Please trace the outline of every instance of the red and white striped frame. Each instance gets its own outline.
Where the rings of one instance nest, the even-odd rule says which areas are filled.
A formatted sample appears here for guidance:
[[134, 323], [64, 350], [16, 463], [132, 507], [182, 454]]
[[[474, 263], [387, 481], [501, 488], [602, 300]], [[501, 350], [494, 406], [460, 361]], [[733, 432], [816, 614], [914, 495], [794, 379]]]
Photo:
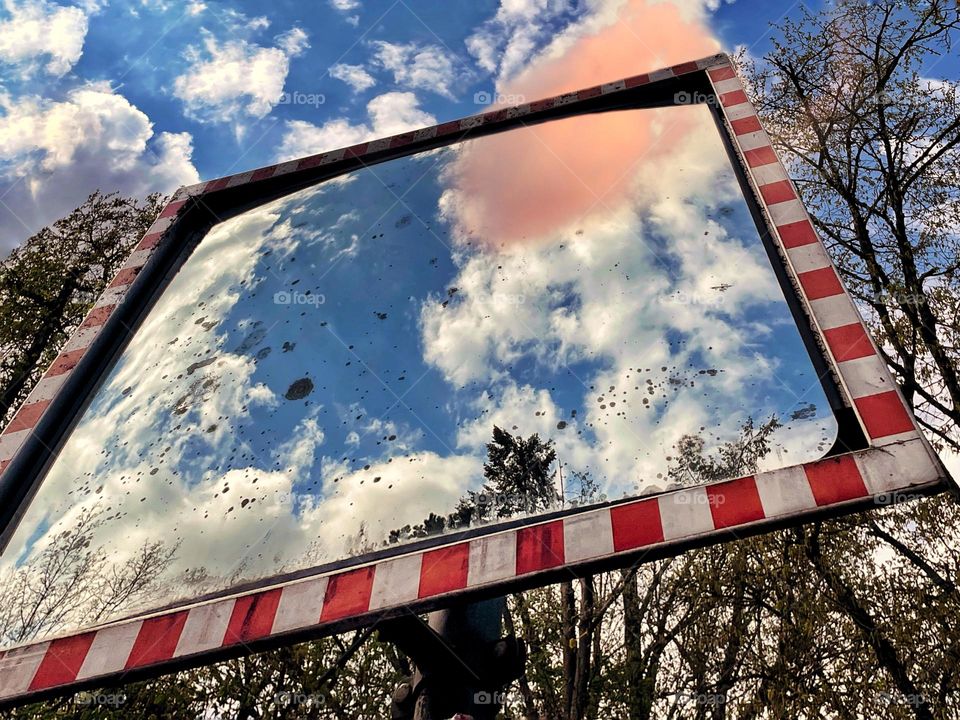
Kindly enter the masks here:
[[205, 663], [262, 647], [287, 643], [377, 621], [391, 614], [421, 611], [466, 598], [546, 584], [568, 573], [583, 573], [677, 553], [686, 548], [755, 533], [827, 514], [838, 514], [946, 488], [947, 474], [918, 428], [838, 276], [727, 57], [719, 55], [575, 92], [182, 188], [150, 230], [0, 437], [0, 469], [6, 465], [187, 203], [217, 192], [445, 136], [454, 141], [473, 128], [497, 125], [569, 105], [570, 110], [591, 99], [702, 72], [714, 90], [727, 131], [802, 304], [868, 440], [870, 447], [811, 463], [641, 499], [570, 511], [560, 516], [490, 531], [470, 538], [456, 537], [341, 569], [245, 591], [14, 648], [0, 654], [0, 705]]
[[781, 254], [810, 317], [822, 339], [845, 390], [871, 444], [882, 445], [918, 437], [918, 429], [885, 363], [880, 356], [814, 228], [793, 184], [773, 148], [769, 137], [762, 127], [754, 107], [749, 101], [739, 78], [730, 63], [726, 62], [708, 69], [707, 73], [746, 173], [778, 243]]

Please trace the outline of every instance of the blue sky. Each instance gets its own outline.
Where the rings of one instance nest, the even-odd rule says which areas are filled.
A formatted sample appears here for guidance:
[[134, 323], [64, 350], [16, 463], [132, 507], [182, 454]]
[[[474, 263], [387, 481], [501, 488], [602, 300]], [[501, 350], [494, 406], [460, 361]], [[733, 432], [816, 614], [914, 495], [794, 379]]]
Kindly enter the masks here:
[[[613, 22], [620, 0], [557, 0], [416, 2], [400, 0], [328, 0], [311, 3], [144, 0], [137, 2], [6, 0], [0, 10], [0, 227], [0, 251], [7, 251], [41, 226], [68, 212], [96, 188], [140, 195], [275, 162], [279, 158], [427, 122], [442, 121], [479, 111], [476, 93], [494, 93], [559, 38], [591, 23]], [[728, 49], [744, 44], [757, 54], [768, 49], [767, 22], [794, 6], [790, 3], [718, 2], [714, 0], [677, 0], [677, 5]], [[650, 53], [639, 53], [635, 71], [648, 70]], [[653, 57], [670, 53], [656, 46]]]

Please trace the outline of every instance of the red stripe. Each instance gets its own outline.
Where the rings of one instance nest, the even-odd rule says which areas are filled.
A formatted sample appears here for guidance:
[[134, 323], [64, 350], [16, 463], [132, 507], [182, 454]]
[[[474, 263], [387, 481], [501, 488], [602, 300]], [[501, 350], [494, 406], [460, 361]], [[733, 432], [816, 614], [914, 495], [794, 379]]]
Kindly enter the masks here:
[[296, 169], [301, 170], [312, 168], [320, 165], [323, 161], [327, 154], [327, 153], [315, 155], [305, 158], [298, 162]]
[[366, 154], [369, 143], [365, 142], [351, 146], [345, 149], [344, 153], [344, 157], [360, 157]]
[[836, 274], [832, 267], [827, 267], [798, 274], [798, 278], [803, 289], [809, 300], [813, 300], [836, 295], [842, 293], [842, 287]]
[[766, 204], [770, 205], [795, 199], [796, 195], [789, 180], [782, 180], [759, 187], [762, 196]]
[[500, 122], [506, 118], [510, 109], [508, 108], [504, 108], [494, 111], [488, 112], [481, 115], [482, 121], [484, 125], [494, 124]]
[[49, 399], [21, 406], [4, 432], [11, 433], [35, 427], [39, 419], [50, 403]]
[[854, 399], [855, 404], [860, 414], [868, 434], [874, 439], [911, 431], [916, 429], [908, 412], [896, 391], [886, 392]]
[[145, 620], [142, 624], [124, 667], [127, 669], [155, 664], [172, 658], [188, 616], [188, 611], [183, 611], [168, 615], [156, 617]]
[[654, 499], [615, 506], [610, 509], [613, 535], [614, 550], [618, 552], [654, 544], [664, 540], [658, 501]]
[[598, 96], [602, 94], [602, 90], [601, 86], [595, 86], [593, 87], [584, 89], [577, 92], [577, 96], [578, 100], [583, 100], [591, 98]]
[[185, 199], [168, 203], [161, 212], [158, 217], [161, 218], [169, 217], [175, 215], [187, 201]]
[[786, 224], [776, 227], [785, 248], [791, 248], [814, 243], [818, 239], [809, 220], [803, 220]]
[[115, 305], [102, 306], [92, 309], [81, 324], [79, 328], [102, 326], [115, 308]]
[[731, 125], [736, 135], [742, 135], [762, 130], [759, 118], [755, 115], [735, 120], [731, 121]]
[[874, 349], [860, 322], [847, 325], [825, 330], [824, 334], [828, 345], [835, 358], [838, 362], [874, 355]]
[[395, 136], [390, 139], [389, 146], [391, 148], [397, 147], [409, 144], [414, 140], [414, 132], [407, 132]]
[[678, 75], [696, 71], [700, 69], [695, 61], [683, 63], [674, 66], [671, 68], [674, 74]]
[[230, 180], [234, 176], [226, 176], [228, 177], [219, 178], [212, 181], [204, 188], [204, 194], [220, 190], [226, 187]]
[[114, 287], [126, 285], [132, 283], [142, 269], [142, 267], [136, 267], [132, 268], [126, 268], [120, 270], [110, 284], [109, 287]]
[[469, 556], [469, 547], [467, 543], [461, 543], [453, 546], [435, 549], [424, 553], [422, 560], [418, 597], [427, 597], [437, 595], [466, 587]]
[[777, 161], [777, 157], [772, 147], [770, 145], [749, 150], [744, 151], [745, 159], [750, 167], [755, 167], [773, 163]]
[[80, 635], [52, 640], [29, 686], [29, 690], [33, 691], [66, 684], [75, 680], [95, 636], [95, 632], [89, 632]]
[[453, 121], [449, 122], [443, 123], [437, 126], [437, 135], [440, 135], [457, 132], [460, 130], [460, 121]]
[[45, 374], [45, 377], [51, 377], [61, 375], [72, 370], [86, 352], [87, 348], [81, 348], [63, 353], [57, 357]]
[[750, 476], [711, 486], [705, 488], [715, 527], [718, 529], [740, 525], [763, 519], [765, 516], [757, 489], [754, 477]]
[[276, 171], [277, 167], [276, 165], [255, 170], [251, 175], [249, 181], [252, 182], [270, 178], [273, 176]]
[[534, 112], [549, 109], [553, 107], [555, 102], [555, 98], [546, 98], [533, 101], [529, 104], [530, 112]]
[[648, 74], [641, 74], [624, 79], [625, 88], [630, 88], [650, 83], [650, 79]]
[[332, 576], [328, 582], [320, 620], [325, 621], [368, 612], [374, 576], [375, 566], [369, 566]]
[[532, 572], [562, 565], [564, 561], [564, 550], [562, 521], [558, 520], [546, 524], [524, 528], [517, 531], [517, 556], [516, 561], [517, 575]]
[[142, 250], [151, 249], [157, 246], [163, 236], [162, 232], [157, 233], [153, 233], [145, 235], [137, 246], [135, 250]]
[[255, 640], [270, 635], [276, 611], [280, 601], [282, 589], [277, 588], [253, 595], [240, 597], [236, 599], [234, 606], [223, 641], [223, 646]]
[[804, 465], [803, 468], [818, 506], [830, 505], [847, 500], [866, 496], [868, 493], [855, 461], [851, 456], [840, 456]]
[[743, 90], [737, 90], [731, 92], [725, 93], [720, 96], [722, 105], [725, 107], [741, 104], [748, 102], [747, 98]]
[[719, 67], [708, 70], [708, 74], [713, 81], [718, 82], [725, 80], [730, 79], [735, 77], [735, 73], [732, 67], [728, 65]]

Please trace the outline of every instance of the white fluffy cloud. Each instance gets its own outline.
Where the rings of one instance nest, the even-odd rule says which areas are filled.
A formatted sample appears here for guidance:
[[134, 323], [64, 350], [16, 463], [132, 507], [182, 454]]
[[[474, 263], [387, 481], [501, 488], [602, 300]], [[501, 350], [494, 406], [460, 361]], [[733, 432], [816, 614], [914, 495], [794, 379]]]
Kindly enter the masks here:
[[467, 49], [485, 71], [502, 76], [509, 76], [516, 72], [545, 40], [551, 26], [570, 10], [569, 3], [564, 0], [502, 0], [494, 16], [474, 31], [466, 40]]
[[339, 63], [330, 68], [329, 73], [331, 77], [342, 81], [350, 86], [357, 92], [361, 92], [375, 85], [376, 81], [362, 66]]
[[436, 123], [436, 119], [420, 108], [416, 96], [411, 92], [390, 92], [375, 97], [367, 104], [368, 123], [354, 124], [343, 118], [331, 120], [320, 126], [304, 121], [288, 121], [278, 154], [278, 161], [287, 160], [343, 147], [384, 136], [398, 133]]
[[342, 13], [346, 22], [356, 28], [359, 24], [359, 15], [355, 14], [350, 14], [352, 11], [359, 10], [361, 6], [360, 0], [329, 0], [329, 5], [335, 10]]
[[173, 94], [184, 102], [187, 112], [193, 117], [202, 121], [226, 122], [236, 119], [239, 114], [254, 118], [265, 117], [280, 100], [289, 69], [290, 60], [303, 52], [308, 46], [306, 33], [298, 27], [276, 37], [276, 47], [262, 47], [243, 40], [232, 40], [221, 43], [208, 32], [202, 48], [191, 47], [186, 55], [192, 66], [174, 80]]
[[375, 44], [375, 60], [379, 65], [393, 74], [396, 83], [404, 87], [429, 90], [449, 99], [454, 99], [453, 87], [457, 78], [453, 58], [443, 49], [437, 46], [419, 45], [415, 43], [395, 44], [378, 40]]
[[155, 133], [148, 117], [125, 98], [104, 84], [92, 84], [75, 89], [59, 102], [30, 97], [15, 100], [0, 94], [0, 213], [0, 246], [6, 251], [46, 224], [70, 211], [97, 188], [140, 196], [154, 191], [169, 192], [181, 185], [197, 182], [199, 178], [191, 160], [193, 138], [187, 133]]
[[51, 75], [60, 76], [68, 72], [80, 58], [88, 26], [88, 16], [84, 9], [50, 4], [44, 0], [29, 0], [19, 3], [14, 0], [8, 0], [3, 4], [8, 17], [0, 21], [0, 62], [17, 65], [23, 75], [29, 75], [41, 68]]

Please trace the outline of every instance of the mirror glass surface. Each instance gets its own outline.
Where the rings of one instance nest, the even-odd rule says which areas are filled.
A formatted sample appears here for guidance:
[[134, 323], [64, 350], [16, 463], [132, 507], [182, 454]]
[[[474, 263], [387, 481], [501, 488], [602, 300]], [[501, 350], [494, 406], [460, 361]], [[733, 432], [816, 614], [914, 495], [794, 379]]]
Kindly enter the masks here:
[[102, 385], [52, 467], [2, 560], [0, 618], [5, 645], [20, 643], [459, 528], [811, 461], [831, 446], [837, 427], [706, 106], [657, 110], [630, 110], [551, 121], [364, 168], [258, 207], [215, 226], [186, 259]]

